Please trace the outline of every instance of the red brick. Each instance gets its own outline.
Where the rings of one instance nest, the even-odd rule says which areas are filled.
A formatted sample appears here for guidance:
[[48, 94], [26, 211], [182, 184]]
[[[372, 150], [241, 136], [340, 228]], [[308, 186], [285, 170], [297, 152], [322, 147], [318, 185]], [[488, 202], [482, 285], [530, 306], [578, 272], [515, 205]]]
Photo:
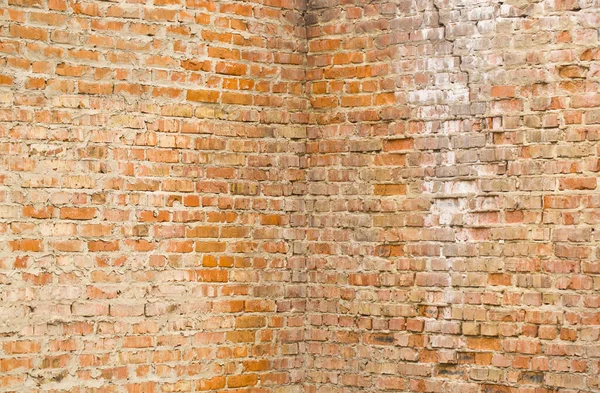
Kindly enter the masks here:
[[559, 179], [559, 190], [592, 190], [596, 188], [597, 182], [596, 178], [590, 177], [566, 178]]
[[414, 141], [411, 139], [395, 139], [393, 140], [389, 140], [385, 141], [383, 147], [384, 151], [396, 151], [409, 150], [413, 148], [414, 146]]

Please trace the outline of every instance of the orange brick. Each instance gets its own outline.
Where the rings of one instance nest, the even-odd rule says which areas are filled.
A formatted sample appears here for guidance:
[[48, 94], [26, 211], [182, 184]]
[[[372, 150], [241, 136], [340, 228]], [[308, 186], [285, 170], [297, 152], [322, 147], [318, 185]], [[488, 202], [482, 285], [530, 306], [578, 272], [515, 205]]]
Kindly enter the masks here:
[[8, 85], [8, 86], [12, 85], [14, 80], [13, 77], [6, 75], [0, 75], [0, 85]]
[[123, 347], [126, 348], [140, 348], [151, 347], [152, 345], [152, 337], [146, 336], [126, 336], [123, 340]]
[[207, 102], [212, 103], [218, 102], [220, 93], [218, 91], [200, 90], [187, 90], [187, 101]]
[[[208, 47], [208, 53], [209, 57], [217, 58], [221, 59], [238, 60], [240, 59], [240, 51], [236, 49], [223, 48], [217, 47]], [[224, 4], [221, 6], [232, 6], [234, 7], [238, 5], [228, 5]]]
[[3, 344], [3, 348], [6, 354], [19, 354], [32, 353], [39, 352], [41, 347], [40, 343], [35, 341], [25, 340], [23, 341], [7, 342]]
[[226, 245], [226, 243], [220, 242], [196, 242], [195, 245], [196, 252], [221, 252], [225, 251]]
[[42, 251], [43, 246], [42, 245], [42, 240], [34, 239], [24, 239], [20, 240], [10, 241], [9, 244], [12, 251], [38, 252]]
[[103, 252], [116, 251], [120, 249], [119, 241], [91, 241], [87, 243], [88, 249], [91, 252]]
[[227, 388], [237, 388], [251, 386], [255, 386], [258, 382], [258, 376], [255, 374], [244, 374], [240, 375], [229, 376], [227, 379]]
[[509, 97], [513, 97], [515, 96], [516, 88], [515, 86], [492, 86], [491, 91], [491, 96], [494, 97], [499, 97], [504, 98]]
[[375, 185], [374, 192], [375, 195], [392, 196], [390, 195], [406, 195], [406, 185], [402, 184], [379, 184]]
[[247, 66], [243, 64], [238, 63], [224, 62], [218, 62], [216, 65], [216, 72], [220, 74], [232, 75], [241, 76], [247, 74]]
[[214, 391], [225, 388], [226, 382], [226, 377], [222, 376], [218, 376], [208, 379], [203, 379], [199, 380], [198, 384], [200, 391]]
[[125, 386], [128, 393], [155, 393], [156, 391], [156, 383], [152, 382], [145, 382], [143, 383], [136, 383], [126, 384]]
[[227, 104], [247, 105], [251, 105], [252, 103], [252, 95], [248, 94], [234, 93], [230, 93], [226, 92], [222, 94], [222, 103]]
[[40, 28], [24, 26], [22, 25], [12, 24], [10, 27], [10, 35], [14, 37], [32, 40], [37, 40], [46, 41], [48, 38], [48, 31]]

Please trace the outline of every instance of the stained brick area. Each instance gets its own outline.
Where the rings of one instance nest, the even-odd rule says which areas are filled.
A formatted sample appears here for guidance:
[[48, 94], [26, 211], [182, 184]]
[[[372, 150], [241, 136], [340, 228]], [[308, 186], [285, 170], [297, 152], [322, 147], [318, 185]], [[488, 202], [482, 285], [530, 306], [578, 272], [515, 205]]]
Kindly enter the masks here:
[[348, 393], [371, 392], [562, 393], [600, 393], [600, 195], [597, 182], [600, 165], [600, 3], [596, 0], [428, 0], [309, 0], [169, 0], [127, 1], [0, 0], [0, 392], [107, 393], [217, 392], [230, 393]]
[[306, 337], [307, 347], [306, 382], [310, 392], [462, 392], [503, 393], [600, 392], [600, 274], [600, 196], [597, 192], [600, 145], [600, 97], [599, 2], [586, 1], [405, 1], [375, 2], [314, 0], [307, 14], [307, 92], [312, 103], [307, 141], [309, 193], [305, 201], [312, 212], [309, 222], [307, 264], [308, 271]]

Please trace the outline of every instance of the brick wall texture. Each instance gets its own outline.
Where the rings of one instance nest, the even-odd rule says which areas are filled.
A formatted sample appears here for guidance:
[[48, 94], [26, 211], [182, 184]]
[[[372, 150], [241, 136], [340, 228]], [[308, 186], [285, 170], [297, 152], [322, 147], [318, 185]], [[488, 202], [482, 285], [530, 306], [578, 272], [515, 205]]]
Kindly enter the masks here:
[[600, 43], [600, 2], [596, 0], [308, 0], [0, 0], [0, 393], [152, 393], [175, 392], [274, 393], [443, 392], [456, 393], [600, 393]]

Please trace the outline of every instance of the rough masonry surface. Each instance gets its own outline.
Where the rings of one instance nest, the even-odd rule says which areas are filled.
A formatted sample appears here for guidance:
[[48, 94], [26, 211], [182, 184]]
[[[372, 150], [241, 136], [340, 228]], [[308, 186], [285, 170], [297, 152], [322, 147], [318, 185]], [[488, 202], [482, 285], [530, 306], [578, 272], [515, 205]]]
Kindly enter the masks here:
[[600, 392], [600, 191], [600, 2], [596, 0], [233, 0], [132, 0], [126, 1], [0, 0], [0, 392], [107, 393], [219, 392], [228, 393], [360, 393], [364, 392], [579, 393]]

